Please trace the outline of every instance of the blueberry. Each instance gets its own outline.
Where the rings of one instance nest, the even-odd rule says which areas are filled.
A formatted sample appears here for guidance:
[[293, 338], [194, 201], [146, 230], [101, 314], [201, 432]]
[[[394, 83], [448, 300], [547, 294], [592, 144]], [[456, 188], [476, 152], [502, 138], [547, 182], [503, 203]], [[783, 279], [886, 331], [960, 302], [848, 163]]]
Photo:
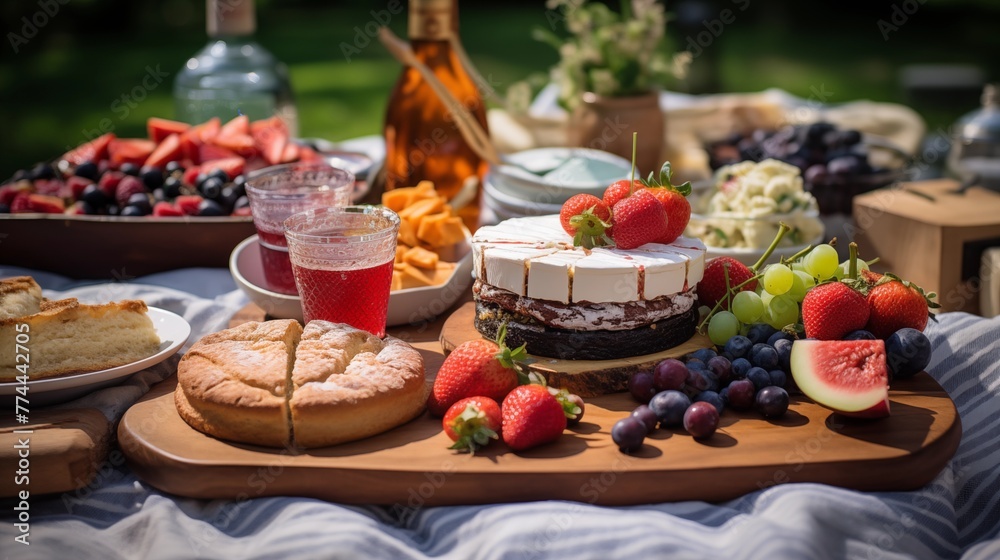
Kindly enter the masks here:
[[164, 182], [164, 176], [162, 171], [157, 168], [149, 166], [150, 167], [143, 167], [140, 173], [141, 180], [148, 190], [152, 190], [163, 186]]
[[729, 386], [726, 386], [721, 389], [718, 394], [719, 394], [720, 398], [724, 404], [728, 403], [729, 390]]
[[715, 351], [709, 348], [704, 348], [696, 351], [690, 354], [690, 357], [700, 360], [706, 364], [709, 360], [717, 355]]
[[231, 212], [234, 207], [236, 202], [242, 195], [239, 194], [233, 186], [225, 186], [222, 190], [219, 202], [227, 209]]
[[753, 345], [751, 341], [746, 336], [737, 335], [730, 338], [725, 345], [724, 351], [733, 357], [733, 359], [740, 358], [744, 358], [748, 357]]
[[233, 209], [236, 210], [247, 207], [249, 207], [249, 201], [247, 196], [242, 196], [237, 199], [234, 205]]
[[124, 217], [125, 216], [144, 216], [148, 214], [148, 212], [145, 212], [141, 207], [130, 205], [126, 205], [121, 211], [120, 215]]
[[876, 338], [872, 333], [866, 330], [856, 330], [851, 332], [844, 336], [843, 340], [875, 340]]
[[163, 188], [157, 188], [152, 191], [152, 195], [154, 203], [157, 202], [165, 201], [166, 197]]
[[[705, 374], [710, 372], [699, 370], [693, 370], [689, 369], [683, 390], [687, 395], [692, 397], [703, 391], [711, 389], [711, 379]], [[715, 380], [717, 385], [717, 378]]]
[[209, 177], [206, 173], [199, 173], [195, 178], [194, 186], [200, 189], [201, 186]]
[[167, 174], [172, 174], [179, 171], [183, 171], [183, 168], [180, 162], [174, 161], [166, 163], [165, 170]]
[[77, 203], [80, 209], [84, 214], [89, 215], [95, 215], [99, 213], [100, 204], [96, 206], [80, 199]]
[[99, 170], [97, 164], [89, 161], [81, 164], [74, 170], [74, 175], [86, 178], [96, 182], [99, 175]]
[[146, 214], [150, 213], [152, 209], [148, 195], [141, 193], [135, 193], [129, 197], [126, 206], [134, 206], [142, 210]]
[[139, 172], [139, 167], [132, 163], [124, 163], [119, 167], [119, 171], [127, 175], [138, 176]]
[[18, 169], [7, 182], [11, 183], [15, 183], [24, 180], [30, 180], [30, 174], [26, 169]]
[[8, 214], [10, 213], [10, 209], [9, 205], [1, 203], [0, 204], [0, 214]]
[[752, 344], [765, 343], [771, 335], [778, 331], [766, 323], [758, 323], [751, 326], [748, 331], [746, 336]]
[[751, 354], [750, 360], [753, 365], [768, 370], [776, 369], [779, 365], [779, 358], [775, 348], [763, 343], [754, 344]]
[[42, 162], [44, 163], [39, 163], [33, 167], [29, 174], [32, 180], [36, 180], [41, 179], [46, 180], [55, 178], [56, 174], [54, 169], [50, 164]]
[[724, 403], [720, 394], [714, 391], [708, 390], [709, 391], [704, 391], [694, 398], [694, 402], [707, 402], [713, 405], [721, 416], [724, 409]]
[[779, 387], [770, 386], [760, 390], [757, 394], [755, 400], [756, 409], [766, 418], [775, 418], [783, 416], [787, 411], [789, 403], [789, 397], [787, 391]]
[[102, 189], [97, 184], [92, 184], [85, 187], [81, 195], [81, 200], [96, 208], [100, 208], [109, 202], [107, 197]]
[[242, 192], [245, 194], [245, 186], [246, 180], [245, 175], [242, 174], [235, 177], [232, 182], [234, 186], [238, 188]]
[[199, 191], [205, 199], [217, 200], [221, 197], [223, 186], [223, 182], [214, 177], [210, 177], [203, 182], [199, 187]]
[[779, 359], [779, 367], [786, 372], [790, 372], [790, 355], [793, 344], [793, 341], [783, 339], [775, 342], [774, 347]]
[[930, 363], [931, 353], [931, 344], [928, 338], [920, 331], [910, 328], [903, 328], [894, 333], [885, 342], [887, 365], [894, 379], [902, 379], [911, 377], [923, 370]]
[[112, 216], [117, 216], [121, 213], [121, 209], [114, 202], [105, 206], [105, 211], [107, 215]]
[[163, 186], [163, 193], [166, 198], [171, 199], [181, 195], [181, 188], [182, 184], [181, 180], [175, 177], [169, 177], [165, 179]]
[[779, 340], [787, 340], [791, 341], [795, 338], [790, 334], [783, 331], [778, 331], [772, 335], [767, 339], [766, 344], [773, 346]]
[[756, 390], [760, 390], [763, 388], [771, 385], [771, 381], [770, 376], [767, 371], [759, 367], [753, 367], [747, 374], [747, 379], [752, 382]]
[[787, 377], [785, 372], [779, 369], [768, 371], [771, 386], [784, 387], [787, 381]]
[[691, 402], [688, 396], [679, 391], [669, 390], [658, 393], [650, 401], [649, 406], [656, 414], [660, 421], [660, 425], [667, 428], [680, 426], [682, 422], [684, 413]]
[[745, 378], [747, 374], [752, 367], [750, 361], [744, 358], [737, 358], [731, 362], [732, 373], [731, 375], [733, 379], [740, 379]]
[[208, 173], [208, 178], [214, 178], [218, 179], [221, 183], [225, 184], [229, 181], [229, 177], [227, 173], [220, 169], [214, 169]]
[[199, 205], [198, 216], [226, 216], [224, 209], [215, 200], [203, 199]]
[[702, 361], [698, 359], [690, 359], [685, 362], [686, 367], [691, 370], [704, 370], [708, 369], [706, 364]]

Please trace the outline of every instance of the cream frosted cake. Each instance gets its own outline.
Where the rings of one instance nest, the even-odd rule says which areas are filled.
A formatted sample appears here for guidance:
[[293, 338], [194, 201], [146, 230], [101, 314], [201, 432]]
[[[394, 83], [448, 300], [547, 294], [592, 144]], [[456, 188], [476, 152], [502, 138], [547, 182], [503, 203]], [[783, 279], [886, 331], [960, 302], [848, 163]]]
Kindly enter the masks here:
[[493, 338], [501, 325], [507, 323], [507, 344], [512, 347], [525, 343], [530, 354], [565, 359], [611, 359], [654, 353], [673, 347], [692, 337], [697, 323], [697, 299], [694, 289], [704, 272], [705, 246], [697, 239], [681, 237], [669, 245], [650, 243], [628, 250], [611, 247], [575, 248], [571, 237], [563, 230], [558, 215], [510, 219], [497, 225], [480, 228], [472, 239], [475, 273], [476, 328], [485, 336]]

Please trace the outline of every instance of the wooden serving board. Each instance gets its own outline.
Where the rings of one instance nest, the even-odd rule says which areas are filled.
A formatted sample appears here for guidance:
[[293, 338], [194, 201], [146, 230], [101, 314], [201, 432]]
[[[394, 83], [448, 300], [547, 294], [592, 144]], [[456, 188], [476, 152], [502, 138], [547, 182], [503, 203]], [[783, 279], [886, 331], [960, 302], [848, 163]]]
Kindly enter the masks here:
[[[13, 412], [0, 425], [0, 471], [6, 474], [0, 478], [0, 497], [13, 497], [21, 490], [29, 490], [32, 495], [72, 491], [90, 484], [101, 468], [107, 458], [112, 440], [113, 430], [112, 425], [102, 413], [95, 409], [79, 409], [57, 410], [40, 409], [30, 413], [31, 424], [14, 424]], [[18, 470], [19, 450], [13, 446], [28, 437], [28, 451], [30, 487], [16, 485], [14, 473]], [[14, 433], [29, 430], [33, 433]]]
[[[665, 359], [678, 357], [712, 345], [707, 336], [696, 333], [693, 337], [683, 344], [661, 352], [627, 358], [608, 360], [566, 360], [536, 356], [532, 356], [528, 368], [545, 376], [550, 385], [564, 388], [583, 397], [590, 397], [627, 391], [627, 383], [632, 374], [638, 371], [651, 371], [656, 364]], [[441, 329], [440, 342], [446, 354], [464, 342], [483, 338], [474, 326], [475, 306], [474, 302], [467, 302], [446, 319]]]
[[[275, 495], [307, 496], [344, 503], [387, 504], [404, 513], [423, 506], [509, 502], [560, 499], [610, 505], [622, 505], [685, 500], [721, 501], [776, 484], [791, 482], [817, 482], [861, 490], [899, 491], [919, 488], [932, 480], [954, 454], [962, 435], [958, 414], [947, 393], [925, 372], [891, 390], [892, 417], [871, 421], [845, 419], [805, 399], [793, 397], [787, 416], [770, 422], [753, 413], [724, 412], [718, 433], [703, 441], [696, 441], [681, 430], [657, 430], [639, 452], [629, 456], [618, 451], [610, 437], [611, 426], [637, 406], [627, 393], [588, 398], [584, 421], [552, 444], [517, 454], [498, 441], [474, 457], [450, 451], [439, 420], [426, 415], [377, 437], [323, 449], [286, 450], [227, 443], [193, 430], [179, 417], [173, 403], [174, 377], [160, 384], [125, 414], [118, 431], [119, 442], [133, 471], [146, 482], [168, 493], [197, 498], [241, 499]], [[407, 337], [424, 355], [430, 377], [444, 359], [437, 342], [441, 322], [395, 334]]]

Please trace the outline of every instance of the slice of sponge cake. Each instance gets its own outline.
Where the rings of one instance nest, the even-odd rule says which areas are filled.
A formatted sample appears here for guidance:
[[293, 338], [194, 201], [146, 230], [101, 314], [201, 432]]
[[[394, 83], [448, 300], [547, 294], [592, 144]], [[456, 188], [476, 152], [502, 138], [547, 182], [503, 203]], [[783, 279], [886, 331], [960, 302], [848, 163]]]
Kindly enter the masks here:
[[[41, 301], [39, 313], [0, 319], [0, 382], [10, 382], [23, 373], [16, 368], [26, 360], [17, 356], [28, 354], [27, 370], [30, 380], [118, 367], [154, 355], [159, 349], [160, 341], [143, 301], [132, 300], [96, 305], [81, 304], [75, 298], [55, 301]], [[18, 334], [28, 334], [26, 342], [18, 349]]]

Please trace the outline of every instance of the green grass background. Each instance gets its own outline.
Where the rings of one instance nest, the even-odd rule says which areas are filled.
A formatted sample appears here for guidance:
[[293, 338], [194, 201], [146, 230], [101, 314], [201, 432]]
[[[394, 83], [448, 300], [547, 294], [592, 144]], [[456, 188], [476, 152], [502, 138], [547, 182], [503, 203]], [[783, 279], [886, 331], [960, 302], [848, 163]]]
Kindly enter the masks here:
[[[778, 87], [807, 98], [821, 86], [835, 103], [864, 99], [909, 103], [924, 115], [932, 128], [946, 126], [976, 105], [976, 95], [967, 91], [932, 100], [909, 97], [901, 86], [899, 71], [903, 65], [921, 63], [956, 63], [976, 65], [992, 80], [1000, 73], [999, 1], [910, 1], [918, 9], [885, 41], [876, 23], [891, 16], [894, 2], [786, 2], [753, 0], [696, 61], [692, 82], [668, 84], [671, 89], [696, 92], [736, 92]], [[143, 136], [148, 116], [172, 116], [171, 79], [188, 57], [205, 44], [203, 3], [197, 0], [114, 2], [71, 0], [16, 54], [6, 40], [0, 68], [0, 122], [4, 124], [0, 177], [10, 176], [15, 170], [61, 154], [67, 146], [78, 144], [103, 118], [111, 119], [119, 136]], [[342, 54], [341, 42], [352, 42], [356, 29], [372, 20], [369, 10], [385, 8], [389, 2], [258, 1], [259, 41], [289, 65], [296, 94], [302, 135], [336, 140], [379, 132], [389, 92], [400, 69], [375, 39], [348, 63]], [[532, 73], [545, 72], [557, 59], [551, 48], [530, 39], [531, 28], [550, 24], [543, 1], [530, 2], [461, 2], [462, 42], [483, 74], [491, 76], [501, 90]], [[141, 82], [149, 65], [172, 73], [124, 118], [111, 104]], [[24, 18], [40, 10], [37, 1], [16, 0], [0, 7], [5, 33], [18, 32]], [[681, 46], [700, 29], [668, 26], [668, 48]], [[405, 34], [405, 12], [393, 17], [390, 26], [399, 34]], [[709, 16], [737, 2], [726, 0], [709, 7]]]

